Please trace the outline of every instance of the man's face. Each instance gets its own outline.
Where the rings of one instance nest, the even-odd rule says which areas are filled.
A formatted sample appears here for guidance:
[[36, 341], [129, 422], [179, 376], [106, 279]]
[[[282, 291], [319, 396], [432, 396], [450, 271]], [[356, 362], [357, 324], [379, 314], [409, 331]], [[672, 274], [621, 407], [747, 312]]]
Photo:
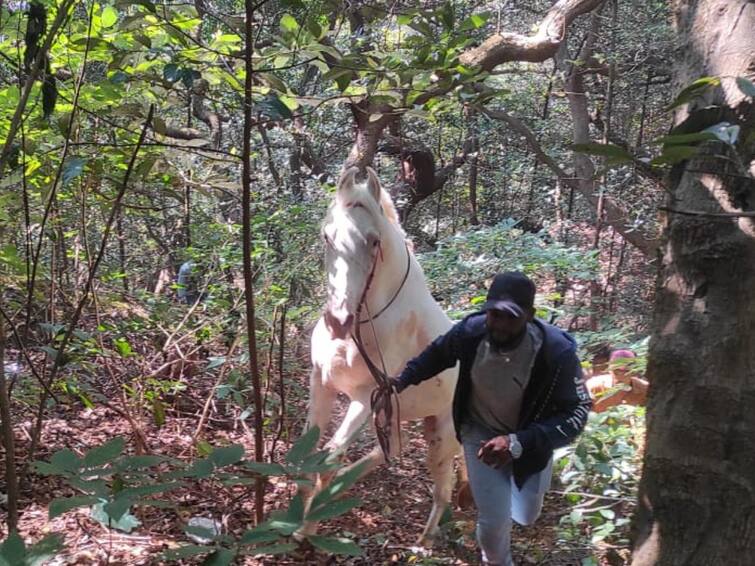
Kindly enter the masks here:
[[486, 311], [487, 317], [486, 321], [489, 337], [492, 343], [498, 346], [505, 346], [514, 342], [521, 336], [525, 329], [527, 322], [531, 321], [533, 317], [533, 312], [525, 312], [522, 316], [518, 317], [505, 310], [490, 309]]

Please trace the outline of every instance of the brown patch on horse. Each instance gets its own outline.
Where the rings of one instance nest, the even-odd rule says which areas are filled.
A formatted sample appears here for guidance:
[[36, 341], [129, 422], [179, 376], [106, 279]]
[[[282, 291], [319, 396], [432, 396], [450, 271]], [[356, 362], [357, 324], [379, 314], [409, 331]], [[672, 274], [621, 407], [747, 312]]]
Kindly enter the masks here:
[[398, 329], [399, 336], [403, 339], [415, 338], [419, 347], [423, 349], [425, 347], [430, 343], [429, 337], [424, 327], [420, 323], [419, 318], [416, 311], [411, 310], [408, 317], [402, 320]]

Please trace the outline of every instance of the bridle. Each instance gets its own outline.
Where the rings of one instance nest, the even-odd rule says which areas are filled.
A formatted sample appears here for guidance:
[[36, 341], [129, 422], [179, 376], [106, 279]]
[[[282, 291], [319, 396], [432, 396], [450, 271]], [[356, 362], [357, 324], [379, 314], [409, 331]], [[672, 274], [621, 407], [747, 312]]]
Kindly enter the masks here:
[[[371, 410], [377, 439], [386, 460], [389, 461], [390, 451], [390, 437], [393, 411], [392, 398], [396, 396], [397, 419], [397, 426], [400, 426], [400, 408], [398, 395], [393, 388], [391, 377], [387, 375], [386, 367], [382, 351], [374, 325], [374, 321], [381, 315], [394, 303], [404, 286], [408, 278], [411, 265], [411, 255], [408, 246], [405, 241], [407, 257], [406, 269], [402, 281], [388, 303], [373, 316], [370, 312], [366, 297], [374, 276], [378, 260], [382, 255], [382, 249], [378, 242], [378, 251], [374, 257], [372, 266], [358, 304], [355, 317], [357, 321], [352, 338], [377, 386], [371, 394]], [[372, 361], [364, 345], [361, 335], [361, 324], [370, 323], [381, 364], [382, 370]], [[363, 306], [367, 312], [367, 319], [361, 320], [361, 314]], [[401, 440], [399, 432], [399, 458], [401, 454]]]

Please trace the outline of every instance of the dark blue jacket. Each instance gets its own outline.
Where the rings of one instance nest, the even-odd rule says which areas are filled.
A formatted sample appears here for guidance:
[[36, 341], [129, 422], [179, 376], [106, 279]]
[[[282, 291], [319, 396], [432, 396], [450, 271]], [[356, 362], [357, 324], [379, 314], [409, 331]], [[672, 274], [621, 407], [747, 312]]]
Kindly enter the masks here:
[[[586, 422], [592, 403], [584, 381], [574, 339], [565, 332], [536, 318], [534, 322], [543, 332], [544, 339], [535, 361], [530, 379], [524, 395], [518, 428], [515, 432], [523, 450], [521, 457], [513, 462], [515, 481], [520, 487], [529, 476], [544, 469], [555, 449], [567, 445], [580, 433]], [[410, 385], [415, 385], [460, 362], [459, 375], [453, 402], [453, 415], [457, 438], [466, 412], [471, 385], [471, 372], [479, 343], [487, 334], [485, 313], [475, 313], [458, 322], [445, 334], [437, 338], [419, 355], [411, 360], [398, 378], [400, 390]]]

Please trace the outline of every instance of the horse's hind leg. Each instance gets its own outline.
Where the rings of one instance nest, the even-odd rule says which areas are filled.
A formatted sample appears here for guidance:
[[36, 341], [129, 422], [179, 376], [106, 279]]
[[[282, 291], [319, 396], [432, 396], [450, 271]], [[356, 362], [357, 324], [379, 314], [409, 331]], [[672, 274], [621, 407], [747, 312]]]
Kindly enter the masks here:
[[432, 537], [437, 533], [439, 523], [446, 508], [450, 505], [453, 486], [453, 464], [455, 455], [459, 452], [459, 445], [455, 437], [453, 421], [450, 413], [439, 417], [427, 417], [424, 422], [425, 428], [425, 437], [428, 448], [427, 465], [434, 483], [433, 492], [433, 505], [424, 530], [418, 541], [421, 546], [432, 546]]

